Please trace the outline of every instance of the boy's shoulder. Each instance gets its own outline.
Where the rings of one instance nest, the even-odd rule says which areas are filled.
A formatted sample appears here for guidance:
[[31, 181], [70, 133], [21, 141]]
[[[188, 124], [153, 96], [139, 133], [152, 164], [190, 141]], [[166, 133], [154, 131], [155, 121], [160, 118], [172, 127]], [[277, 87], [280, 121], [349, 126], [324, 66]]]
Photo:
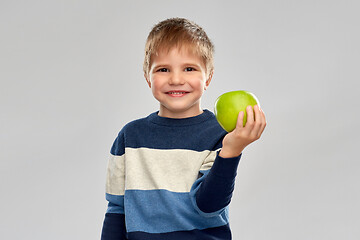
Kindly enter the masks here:
[[124, 125], [121, 131], [125, 131], [133, 129], [138, 129], [140, 127], [145, 127], [143, 126], [148, 125], [148, 117], [152, 115], [157, 113], [152, 113], [147, 116], [139, 118], [132, 120]]

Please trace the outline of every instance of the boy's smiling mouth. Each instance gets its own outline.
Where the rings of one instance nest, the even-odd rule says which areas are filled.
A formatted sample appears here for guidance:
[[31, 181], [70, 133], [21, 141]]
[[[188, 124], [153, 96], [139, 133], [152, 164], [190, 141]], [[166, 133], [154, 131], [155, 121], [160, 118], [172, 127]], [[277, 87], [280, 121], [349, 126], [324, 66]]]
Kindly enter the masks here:
[[171, 91], [166, 92], [167, 95], [175, 97], [180, 97], [185, 95], [190, 92], [186, 91], [180, 90], [173, 90]]

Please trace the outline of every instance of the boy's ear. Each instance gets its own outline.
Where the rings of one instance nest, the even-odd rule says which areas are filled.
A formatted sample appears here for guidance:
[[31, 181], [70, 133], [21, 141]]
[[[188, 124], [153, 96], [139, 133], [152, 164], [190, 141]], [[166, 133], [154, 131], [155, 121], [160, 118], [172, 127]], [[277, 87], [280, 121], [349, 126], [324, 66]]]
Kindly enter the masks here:
[[149, 78], [147, 77], [149, 76], [144, 73], [144, 76], [149, 87], [150, 89], [151, 87], [151, 82]]
[[205, 83], [204, 90], [206, 90], [210, 84], [211, 81], [213, 76], [213, 71], [211, 71], [208, 78]]

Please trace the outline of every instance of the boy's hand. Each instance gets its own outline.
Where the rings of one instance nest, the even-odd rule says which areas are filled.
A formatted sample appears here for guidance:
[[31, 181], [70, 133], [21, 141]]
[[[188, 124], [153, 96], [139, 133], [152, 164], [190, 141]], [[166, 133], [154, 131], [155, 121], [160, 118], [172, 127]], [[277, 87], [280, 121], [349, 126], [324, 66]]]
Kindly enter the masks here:
[[254, 112], [251, 105], [246, 108], [247, 116], [247, 121], [245, 126], [243, 126], [243, 122], [244, 112], [240, 112], [238, 116], [236, 128], [231, 132], [226, 135], [223, 140], [223, 146], [219, 154], [220, 157], [226, 158], [230, 158], [239, 156], [242, 152], [245, 147], [251, 143], [259, 139], [266, 125], [266, 121], [264, 113], [258, 105], [254, 105]]

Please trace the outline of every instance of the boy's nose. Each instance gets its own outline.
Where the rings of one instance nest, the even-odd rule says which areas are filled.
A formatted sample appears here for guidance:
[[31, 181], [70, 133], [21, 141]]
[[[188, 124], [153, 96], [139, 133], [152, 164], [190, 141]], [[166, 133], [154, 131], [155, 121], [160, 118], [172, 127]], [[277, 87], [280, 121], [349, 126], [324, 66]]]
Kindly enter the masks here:
[[183, 85], [185, 82], [184, 78], [180, 75], [182, 74], [177, 73], [173, 73], [173, 75], [172, 73], [169, 79], [169, 84], [172, 85]]

